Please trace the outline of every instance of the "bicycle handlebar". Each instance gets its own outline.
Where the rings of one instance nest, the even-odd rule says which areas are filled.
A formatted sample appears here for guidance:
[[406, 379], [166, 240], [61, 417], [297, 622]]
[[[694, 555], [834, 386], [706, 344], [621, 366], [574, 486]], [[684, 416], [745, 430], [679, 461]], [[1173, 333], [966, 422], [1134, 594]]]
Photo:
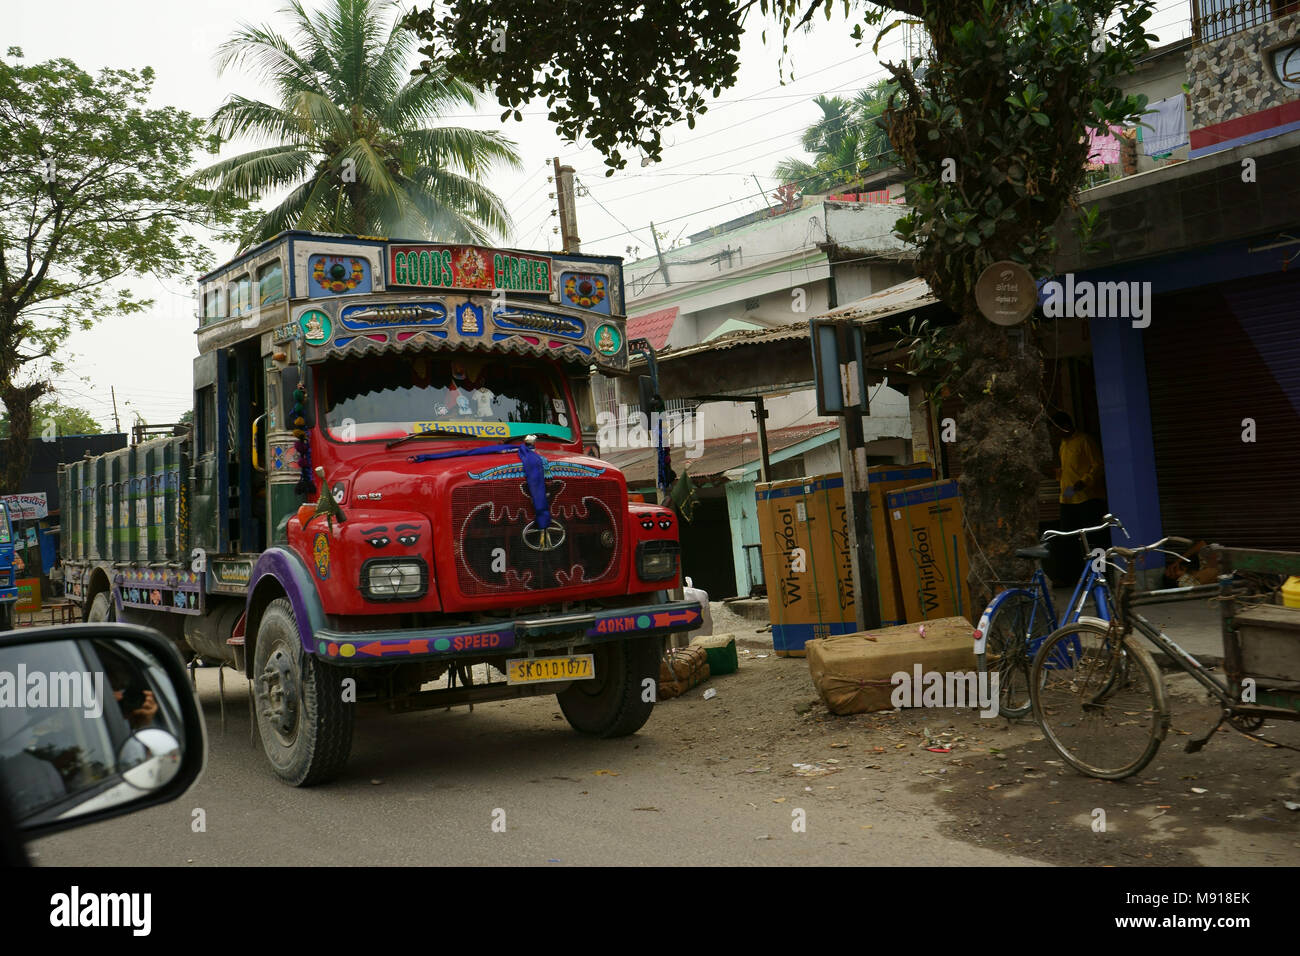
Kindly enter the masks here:
[[1112, 527], [1118, 527], [1128, 539], [1130, 536], [1120, 519], [1111, 514], [1104, 515], [1103, 523], [1097, 526], [1070, 531], [1048, 530], [1042, 533], [1042, 542], [1058, 536], [1072, 536], [1105, 530]]
[[[1115, 546], [1108, 549], [1107, 555], [1115, 555], [1129, 560], [1149, 552], [1164, 550], [1165, 544], [1172, 544], [1176, 546], [1190, 547], [1194, 543], [1188, 539], [1175, 536], [1167, 536], [1151, 544], [1135, 549], [1131, 549]], [[1180, 553], [1177, 557], [1183, 557]]]

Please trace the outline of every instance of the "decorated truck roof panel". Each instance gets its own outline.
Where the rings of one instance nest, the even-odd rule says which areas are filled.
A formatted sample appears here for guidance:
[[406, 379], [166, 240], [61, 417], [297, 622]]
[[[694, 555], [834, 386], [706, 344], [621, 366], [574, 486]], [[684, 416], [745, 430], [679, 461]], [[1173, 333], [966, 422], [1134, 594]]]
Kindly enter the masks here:
[[568, 365], [597, 365], [614, 372], [627, 370], [623, 280], [620, 258], [293, 231], [264, 242], [201, 278], [200, 352], [269, 331], [282, 341], [297, 339], [305, 346], [309, 363], [363, 350], [464, 349], [549, 357]]

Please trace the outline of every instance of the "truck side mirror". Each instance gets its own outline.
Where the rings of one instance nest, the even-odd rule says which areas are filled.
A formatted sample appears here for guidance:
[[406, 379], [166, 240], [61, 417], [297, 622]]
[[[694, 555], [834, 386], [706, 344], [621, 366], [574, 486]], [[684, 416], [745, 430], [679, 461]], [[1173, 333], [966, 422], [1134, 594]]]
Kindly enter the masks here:
[[312, 393], [312, 376], [309, 369], [305, 383], [301, 380], [297, 365], [289, 365], [281, 370], [281, 394], [284, 405], [284, 417], [287, 424], [292, 427], [291, 417], [294, 406], [294, 393], [301, 383], [305, 389], [307, 396], [303, 409], [304, 427], [310, 429], [314, 423], [314, 403]]
[[638, 378], [639, 399], [642, 412], [647, 415], [657, 412], [663, 412], [665, 405], [663, 398], [655, 391], [652, 379], [648, 376], [643, 375]]

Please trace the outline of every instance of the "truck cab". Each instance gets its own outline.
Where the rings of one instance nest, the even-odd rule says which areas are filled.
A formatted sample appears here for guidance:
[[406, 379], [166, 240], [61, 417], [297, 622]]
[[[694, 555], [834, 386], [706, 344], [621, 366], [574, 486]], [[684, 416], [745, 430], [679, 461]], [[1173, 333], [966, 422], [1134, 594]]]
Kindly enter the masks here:
[[193, 656], [242, 669], [250, 681], [262, 744], [273, 771], [293, 786], [320, 782], [340, 773], [349, 752], [354, 715], [374, 706], [399, 711], [552, 693], [575, 730], [602, 737], [634, 733], [652, 713], [663, 638], [701, 625], [699, 603], [681, 599], [677, 517], [669, 507], [629, 501], [625, 479], [594, 448], [593, 376], [627, 374], [628, 359], [620, 259], [293, 232], [260, 245], [202, 278], [193, 435], [145, 444], [69, 468], [67, 492], [84, 505], [69, 517], [69, 592], [93, 620], [113, 616], [166, 628]]

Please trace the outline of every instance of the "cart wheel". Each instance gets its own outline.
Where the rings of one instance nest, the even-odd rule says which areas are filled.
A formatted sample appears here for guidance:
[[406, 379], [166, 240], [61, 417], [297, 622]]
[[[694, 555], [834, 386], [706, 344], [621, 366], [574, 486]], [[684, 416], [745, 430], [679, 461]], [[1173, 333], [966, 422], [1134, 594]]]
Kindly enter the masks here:
[[1263, 725], [1265, 721], [1264, 717], [1260, 716], [1240, 714], [1233, 714], [1228, 716], [1228, 722], [1237, 730], [1247, 733], [1253, 733], [1259, 730]]

